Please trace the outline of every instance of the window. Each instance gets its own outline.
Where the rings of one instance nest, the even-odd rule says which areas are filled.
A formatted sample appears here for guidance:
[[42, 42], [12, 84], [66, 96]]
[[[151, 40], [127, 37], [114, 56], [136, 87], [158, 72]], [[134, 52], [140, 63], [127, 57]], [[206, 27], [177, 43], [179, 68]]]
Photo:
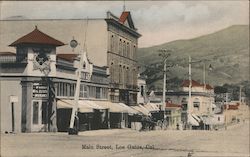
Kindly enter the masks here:
[[97, 97], [96, 96], [95, 97], [96, 93], [95, 87], [91, 86], [89, 86], [89, 97], [93, 98]]
[[39, 106], [39, 102], [38, 101], [34, 101], [33, 104], [33, 124], [38, 124], [38, 118], [39, 114], [38, 116]]
[[42, 102], [42, 124], [47, 124], [47, 115], [48, 117], [47, 113], [48, 109], [47, 108], [47, 102]]
[[123, 45], [123, 56], [127, 56], [126, 47], [126, 42], [124, 40]]
[[100, 100], [101, 96], [101, 88], [100, 87], [96, 87], [96, 98], [98, 99], [99, 98]]
[[187, 98], [183, 98], [181, 102], [182, 106], [182, 108], [185, 112], [187, 110], [187, 106], [188, 102], [187, 103]]
[[83, 89], [84, 87], [82, 83], [80, 86], [80, 90], [79, 97], [83, 98], [84, 93], [83, 95]]
[[88, 86], [85, 85], [84, 87], [83, 94], [84, 98], [87, 98], [88, 96]]
[[122, 81], [122, 65], [119, 65], [119, 82], [121, 85]]
[[130, 45], [128, 41], [127, 46], [127, 57], [130, 58]]
[[220, 117], [218, 117], [218, 121], [220, 121]]
[[198, 109], [199, 111], [200, 103], [200, 102], [198, 98], [195, 98], [194, 102], [193, 103], [193, 107]]
[[141, 96], [144, 96], [144, 86], [142, 84], [141, 89]]
[[122, 55], [122, 40], [120, 38], [119, 45], [119, 54]]
[[111, 43], [110, 41], [111, 52], [115, 51], [114, 50], [114, 37], [115, 36], [111, 35], [111, 41], [110, 39]]

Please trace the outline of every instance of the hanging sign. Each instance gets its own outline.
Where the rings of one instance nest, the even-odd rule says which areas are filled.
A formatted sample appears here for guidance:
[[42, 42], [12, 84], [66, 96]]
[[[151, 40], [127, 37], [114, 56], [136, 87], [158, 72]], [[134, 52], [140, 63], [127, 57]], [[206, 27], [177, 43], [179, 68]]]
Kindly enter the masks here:
[[33, 84], [33, 98], [47, 98], [48, 96], [48, 87], [46, 83], [36, 82], [34, 83]]

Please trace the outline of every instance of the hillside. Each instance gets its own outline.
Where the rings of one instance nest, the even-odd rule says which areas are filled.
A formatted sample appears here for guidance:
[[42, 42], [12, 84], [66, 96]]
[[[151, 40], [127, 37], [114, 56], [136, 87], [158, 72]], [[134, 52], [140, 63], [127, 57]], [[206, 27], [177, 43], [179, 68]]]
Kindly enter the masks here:
[[[150, 87], [162, 88], [162, 84], [163, 76], [161, 71], [160, 73], [161, 68], [162, 70], [161, 59], [158, 55], [158, 49], [169, 49], [173, 50], [170, 57], [169, 56], [168, 63], [174, 64], [175, 66], [169, 69], [168, 76], [169, 82], [169, 86], [175, 87], [179, 80], [188, 79], [188, 55], [191, 55], [193, 61], [202, 60], [206, 59], [206, 70], [210, 64], [212, 65], [213, 69], [212, 71], [206, 71], [206, 79], [210, 84], [215, 85], [221, 85], [225, 83], [236, 83], [245, 80], [249, 79], [249, 25], [235, 25], [214, 33], [206, 35], [192, 39], [186, 40], [179, 40], [170, 42], [160, 45], [152, 47], [144, 48], [139, 48], [137, 55], [137, 59], [142, 68], [140, 69], [145, 70], [145, 65], [152, 67], [153, 65], [153, 71], [149, 68], [144, 72], [148, 77], [147, 81]], [[192, 79], [203, 81], [203, 62], [192, 64]]]

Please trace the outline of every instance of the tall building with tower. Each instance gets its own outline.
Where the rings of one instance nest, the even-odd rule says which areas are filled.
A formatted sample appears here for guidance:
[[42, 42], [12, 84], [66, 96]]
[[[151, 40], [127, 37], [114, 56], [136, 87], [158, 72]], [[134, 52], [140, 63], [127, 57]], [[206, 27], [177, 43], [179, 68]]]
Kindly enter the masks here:
[[[138, 40], [141, 35], [140, 35], [135, 27], [130, 11], [123, 11], [119, 18], [117, 17], [110, 12], [108, 12], [105, 18], [75, 19], [48, 19], [26, 20], [1, 20], [0, 23], [1, 27], [0, 31], [1, 35], [0, 44], [0, 52], [15, 52], [14, 47], [8, 47], [8, 45], [19, 37], [25, 35], [37, 25], [39, 29], [64, 42], [66, 45], [58, 47], [57, 53], [64, 54], [77, 54], [82, 50], [84, 45], [86, 45], [87, 55], [90, 60], [96, 65], [102, 67], [109, 67], [111, 81], [110, 82], [109, 98], [114, 102], [122, 102], [128, 105], [135, 105], [137, 97], [137, 82], [138, 68], [136, 58], [136, 54], [138, 46]], [[73, 50], [67, 45], [73, 38], [81, 44]]]
[[[78, 54], [86, 49], [84, 60], [84, 69], [81, 80], [80, 97], [87, 105], [81, 105], [80, 112], [82, 117], [90, 116], [90, 119], [83, 124], [83, 128], [93, 129], [115, 127], [128, 127], [128, 114], [136, 112], [126, 107], [126, 105], [135, 105], [137, 97], [137, 75], [138, 71], [137, 63], [135, 58], [138, 45], [138, 39], [141, 35], [137, 31], [134, 25], [130, 12], [124, 11], [119, 18], [115, 16], [110, 12], [107, 12], [106, 18], [98, 19], [46, 19], [34, 20], [1, 20], [0, 39], [1, 91], [1, 132], [19, 132], [50, 131], [65, 130], [68, 126], [66, 110], [72, 106], [76, 83], [75, 73], [79, 62]], [[79, 44], [76, 48], [72, 49], [68, 43], [74, 38]], [[108, 111], [113, 113], [108, 116], [117, 116], [108, 122], [106, 118]], [[96, 125], [97, 120], [100, 125]], [[125, 106], [121, 106], [123, 102]], [[62, 122], [66, 120], [66, 124]]]

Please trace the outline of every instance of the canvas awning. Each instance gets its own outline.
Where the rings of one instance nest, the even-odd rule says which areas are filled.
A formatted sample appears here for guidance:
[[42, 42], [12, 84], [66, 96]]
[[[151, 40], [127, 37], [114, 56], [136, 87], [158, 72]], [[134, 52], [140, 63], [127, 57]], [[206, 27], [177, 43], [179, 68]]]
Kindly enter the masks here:
[[202, 120], [195, 114], [191, 114], [196, 121], [199, 122]]
[[137, 114], [140, 113], [136, 110], [130, 107], [125, 104], [121, 103], [117, 103], [126, 110], [128, 114]]
[[89, 107], [94, 109], [101, 110], [107, 109], [107, 107], [104, 107], [97, 104], [96, 101], [84, 100], [79, 100], [79, 105], [84, 105], [89, 106]]
[[95, 101], [95, 103], [96, 103], [100, 106], [105, 107], [103, 108], [108, 108], [109, 110], [109, 112], [118, 113], [127, 113], [127, 110], [121, 106], [117, 103], [113, 103], [109, 101]]
[[151, 112], [156, 112], [161, 110], [157, 107], [157, 105], [153, 103], [152, 103], [148, 103], [144, 105], [145, 108]]
[[[65, 99], [61, 99], [57, 101], [57, 107], [58, 109], [69, 108], [73, 108], [75, 104], [74, 101], [74, 100]], [[84, 113], [88, 113], [93, 112], [93, 108], [88, 105], [84, 105], [81, 103], [78, 104], [79, 112]]]
[[132, 108], [122, 103], [115, 103], [108, 101], [93, 101], [100, 106], [104, 107], [105, 108], [109, 109], [109, 112], [118, 113], [124, 113], [133, 114], [137, 114], [138, 112]]
[[142, 105], [139, 105], [135, 106], [131, 106], [132, 108], [138, 111], [142, 114], [145, 115], [149, 115], [150, 114], [149, 110], [148, 110], [144, 107]]
[[199, 124], [197, 120], [190, 114], [188, 114], [188, 123], [194, 126], [199, 126]]

